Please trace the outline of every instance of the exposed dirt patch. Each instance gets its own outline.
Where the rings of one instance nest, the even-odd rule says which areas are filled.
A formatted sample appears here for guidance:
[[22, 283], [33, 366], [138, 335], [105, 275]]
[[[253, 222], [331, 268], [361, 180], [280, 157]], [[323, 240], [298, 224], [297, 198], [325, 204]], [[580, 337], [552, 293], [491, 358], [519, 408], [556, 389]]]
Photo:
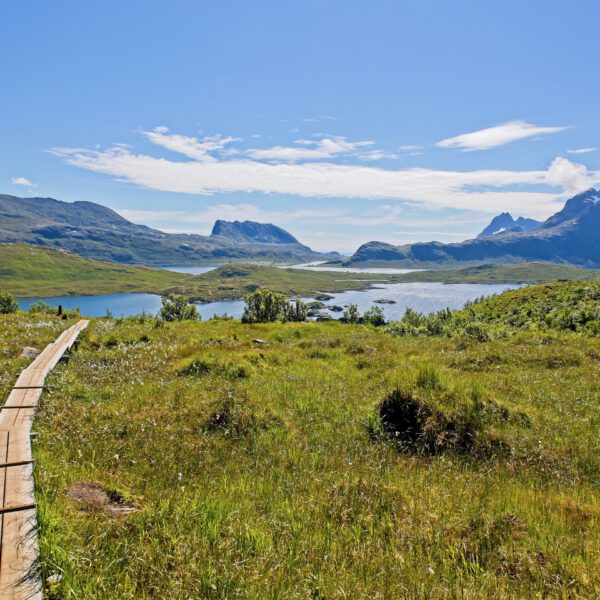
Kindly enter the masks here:
[[113, 490], [106, 489], [94, 482], [83, 482], [73, 484], [67, 488], [67, 496], [78, 504], [81, 510], [92, 512], [103, 512], [115, 517], [124, 516], [138, 511], [139, 507], [135, 506], [130, 502], [120, 493]]

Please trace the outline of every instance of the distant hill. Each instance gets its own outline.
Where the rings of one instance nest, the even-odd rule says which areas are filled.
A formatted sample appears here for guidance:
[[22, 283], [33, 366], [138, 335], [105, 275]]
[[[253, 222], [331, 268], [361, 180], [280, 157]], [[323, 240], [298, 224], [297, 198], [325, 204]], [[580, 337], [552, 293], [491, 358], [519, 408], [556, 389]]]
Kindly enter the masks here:
[[186, 234], [170, 234], [128, 221], [112, 210], [99, 204], [82, 201], [69, 203], [49, 198], [22, 198], [0, 194], [0, 243], [26, 243], [67, 249], [82, 256], [99, 260], [158, 266], [202, 264], [235, 260], [262, 260], [289, 263], [331, 259], [340, 256], [335, 253], [325, 254], [313, 251], [284, 230], [273, 225], [250, 222], [237, 222], [217, 221], [210, 236]]
[[255, 243], [274, 244], [300, 244], [300, 242], [292, 235], [280, 227], [270, 224], [265, 224], [249, 221], [242, 222], [238, 221], [230, 222], [217, 219], [212, 230], [211, 236], [218, 236], [238, 243], [257, 244]]
[[407, 267], [439, 267], [464, 264], [499, 263], [513, 263], [527, 261], [549, 261], [563, 263], [570, 263], [587, 267], [600, 268], [600, 191], [591, 189], [568, 200], [563, 209], [541, 224], [536, 230], [509, 232], [474, 239], [459, 243], [446, 244], [438, 242], [418, 243], [400, 246], [375, 241], [363, 244], [345, 264], [392, 265]]
[[479, 239], [509, 233], [513, 233], [525, 231], [531, 231], [539, 228], [542, 223], [533, 219], [519, 217], [515, 220], [510, 213], [505, 212], [493, 218], [490, 224], [476, 237]]

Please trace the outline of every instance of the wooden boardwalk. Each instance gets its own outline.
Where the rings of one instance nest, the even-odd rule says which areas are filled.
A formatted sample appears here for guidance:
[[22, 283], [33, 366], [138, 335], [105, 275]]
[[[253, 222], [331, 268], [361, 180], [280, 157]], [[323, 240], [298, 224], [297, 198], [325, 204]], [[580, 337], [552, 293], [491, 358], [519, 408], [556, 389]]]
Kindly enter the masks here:
[[0, 413], [0, 600], [38, 600], [42, 597], [40, 580], [35, 568], [38, 555], [32, 457], [30, 441], [30, 434], [35, 413], [47, 374], [54, 368], [64, 354], [71, 349], [81, 331], [87, 327], [89, 321], [81, 320], [63, 333], [52, 343], [48, 345], [30, 365], [23, 370]]

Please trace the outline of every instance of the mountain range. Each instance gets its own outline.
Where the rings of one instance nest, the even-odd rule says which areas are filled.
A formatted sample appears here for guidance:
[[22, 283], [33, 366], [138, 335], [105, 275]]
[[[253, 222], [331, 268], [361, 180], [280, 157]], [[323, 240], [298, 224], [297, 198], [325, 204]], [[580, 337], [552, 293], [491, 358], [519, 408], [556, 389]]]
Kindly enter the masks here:
[[519, 217], [515, 220], [510, 213], [504, 212], [494, 218], [490, 223], [477, 237], [477, 239], [485, 238], [507, 233], [514, 233], [538, 229], [542, 223], [536, 220], [522, 217]]
[[[378, 263], [403, 267], [441, 267], [455, 264], [508, 263], [527, 261], [548, 261], [600, 268], [600, 190], [590, 189], [568, 200], [562, 210], [534, 228], [514, 230], [513, 226], [502, 232], [493, 225], [491, 233], [486, 229], [478, 238], [456, 243], [425, 242], [398, 246], [382, 242], [372, 241], [361, 246], [345, 264], [357, 265]], [[511, 224], [515, 222], [509, 214]]]
[[210, 236], [166, 233], [143, 225], [134, 224], [107, 207], [92, 202], [80, 201], [70, 203], [48, 198], [22, 198], [0, 194], [0, 243], [26, 243], [67, 249], [82, 256], [99, 260], [156, 266], [205, 264], [209, 262], [236, 260], [264, 260], [287, 263], [340, 258], [337, 253], [324, 254], [311, 250], [286, 231], [274, 225], [243, 221], [228, 222], [220, 220], [216, 222]]

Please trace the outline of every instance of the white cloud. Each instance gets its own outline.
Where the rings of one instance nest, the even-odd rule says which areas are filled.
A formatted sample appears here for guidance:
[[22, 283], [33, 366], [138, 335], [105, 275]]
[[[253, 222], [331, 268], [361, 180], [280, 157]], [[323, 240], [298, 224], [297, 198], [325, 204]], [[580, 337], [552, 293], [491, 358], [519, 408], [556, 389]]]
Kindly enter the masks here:
[[13, 177], [10, 182], [14, 185], [35, 187], [37, 184], [24, 177]]
[[598, 174], [596, 174], [596, 181], [590, 181], [590, 176], [585, 165], [574, 163], [562, 157], [556, 157], [547, 171], [546, 180], [550, 185], [560, 186], [566, 193], [575, 193], [591, 187], [598, 182]]
[[567, 153], [572, 154], [583, 154], [593, 152], [598, 148], [594, 147], [586, 147], [584, 148], [573, 149], [569, 149], [568, 148]]
[[[315, 160], [315, 154], [324, 155], [318, 162], [266, 162], [253, 158], [230, 157], [223, 153], [223, 148], [232, 138], [211, 137], [200, 140], [153, 130], [151, 139], [160, 145], [197, 159], [190, 161], [179, 161], [139, 154], [126, 147], [116, 146], [105, 149], [57, 148], [52, 151], [73, 166], [108, 175], [144, 188], [185, 194], [212, 195], [218, 193], [251, 192], [311, 197], [351, 198], [377, 200], [395, 200], [417, 203], [424, 207], [469, 209], [480, 212], [493, 213], [507, 210], [533, 217], [547, 217], [557, 209], [557, 202], [564, 194], [585, 189], [600, 183], [600, 171], [590, 172], [586, 167], [558, 157], [547, 170], [516, 171], [508, 170], [448, 171], [424, 168], [392, 169], [356, 164], [340, 164], [326, 160], [340, 156], [359, 156], [372, 142], [350, 142], [345, 138], [325, 138], [318, 141], [300, 140], [295, 148], [278, 147], [265, 150], [267, 159], [291, 157], [290, 151], [296, 152], [294, 159]], [[527, 186], [549, 186], [559, 186], [558, 192], [528, 190]]]
[[384, 159], [395, 159], [399, 158], [399, 154], [390, 153], [380, 150], [371, 150], [364, 152], [360, 153], [359, 158], [365, 161], [374, 161]]
[[228, 137], [223, 137], [219, 135], [209, 136], [200, 139], [193, 137], [174, 134], [169, 134], [169, 129], [163, 126], [159, 126], [150, 131], [142, 131], [142, 134], [153, 143], [170, 150], [189, 157], [197, 161], [204, 161], [209, 162], [217, 160], [209, 153], [217, 151], [223, 151], [228, 144], [239, 140], [238, 138]]
[[326, 137], [319, 140], [312, 140], [300, 139], [295, 142], [296, 146], [284, 147], [286, 146], [277, 146], [265, 149], [250, 149], [245, 153], [253, 159], [262, 160], [270, 160], [290, 162], [294, 162], [308, 160], [317, 160], [355, 153], [358, 149], [371, 146], [375, 143], [371, 141], [364, 141], [352, 142], [344, 137]]
[[446, 148], [457, 148], [467, 151], [488, 149], [504, 145], [519, 140], [543, 134], [555, 133], [567, 129], [564, 127], [544, 127], [538, 126], [522, 121], [513, 121], [504, 124], [448, 138], [437, 142], [435, 146]]

